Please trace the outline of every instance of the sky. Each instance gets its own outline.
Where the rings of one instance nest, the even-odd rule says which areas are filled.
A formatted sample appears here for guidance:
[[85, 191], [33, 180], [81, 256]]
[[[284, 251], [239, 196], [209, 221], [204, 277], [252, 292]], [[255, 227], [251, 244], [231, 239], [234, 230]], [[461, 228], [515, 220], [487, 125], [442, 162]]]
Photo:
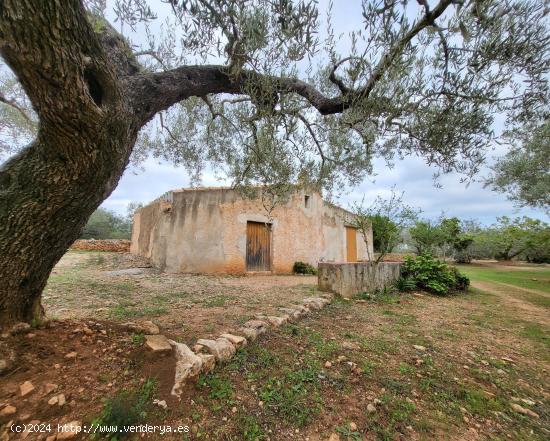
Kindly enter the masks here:
[[[497, 216], [528, 216], [546, 221], [550, 221], [543, 211], [526, 208], [519, 209], [503, 195], [484, 188], [481, 183], [475, 182], [468, 185], [460, 182], [460, 177], [455, 174], [443, 175], [439, 179], [442, 188], [435, 188], [432, 177], [436, 169], [427, 166], [418, 158], [410, 158], [398, 162], [390, 170], [382, 160], [375, 160], [375, 176], [370, 180], [366, 180], [356, 188], [350, 188], [335, 201], [339, 205], [347, 209], [353, 201], [360, 201], [364, 198], [367, 203], [375, 199], [377, 195], [389, 195], [393, 187], [398, 191], [404, 191], [404, 200], [409, 204], [422, 210], [421, 217], [436, 219], [443, 212], [450, 217], [454, 216], [464, 219], [477, 219], [484, 224], [488, 225], [494, 222]], [[121, 214], [126, 214], [129, 202], [148, 203], [168, 191], [189, 186], [189, 177], [185, 170], [164, 162], [149, 158], [142, 166], [143, 171], [132, 168], [125, 172], [118, 186], [109, 198], [104, 202], [103, 207]], [[202, 185], [207, 186], [229, 185], [230, 181], [218, 181], [211, 170], [207, 170], [203, 176]]]

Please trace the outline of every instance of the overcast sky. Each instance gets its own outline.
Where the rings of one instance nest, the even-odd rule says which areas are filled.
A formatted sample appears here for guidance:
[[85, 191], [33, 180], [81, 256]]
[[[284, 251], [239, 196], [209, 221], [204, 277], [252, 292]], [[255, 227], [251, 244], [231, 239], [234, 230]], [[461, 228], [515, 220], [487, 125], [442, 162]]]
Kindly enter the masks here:
[[[436, 218], [444, 211], [446, 215], [467, 219], [477, 218], [486, 225], [494, 222], [495, 218], [502, 215], [515, 216], [524, 215], [548, 221], [548, 217], [540, 210], [517, 208], [502, 195], [483, 188], [481, 183], [472, 183], [468, 187], [455, 175], [441, 176], [439, 181], [443, 188], [435, 188], [432, 179], [435, 169], [428, 167], [420, 159], [410, 158], [396, 164], [394, 168], [388, 169], [383, 161], [376, 161], [375, 171], [377, 174], [372, 181], [364, 181], [358, 188], [351, 188], [335, 202], [346, 208], [350, 202], [356, 200], [360, 201], [364, 196], [367, 201], [373, 200], [379, 194], [388, 194], [394, 185], [398, 191], [405, 191], [405, 199], [409, 204], [421, 208], [423, 217]], [[144, 172], [133, 169], [127, 170], [113, 194], [104, 202], [103, 206], [124, 215], [130, 202], [150, 202], [165, 192], [170, 190], [189, 186], [189, 180], [186, 170], [150, 159], [144, 165]], [[230, 183], [217, 181], [212, 172], [206, 172], [202, 184], [208, 186], [226, 185]]]

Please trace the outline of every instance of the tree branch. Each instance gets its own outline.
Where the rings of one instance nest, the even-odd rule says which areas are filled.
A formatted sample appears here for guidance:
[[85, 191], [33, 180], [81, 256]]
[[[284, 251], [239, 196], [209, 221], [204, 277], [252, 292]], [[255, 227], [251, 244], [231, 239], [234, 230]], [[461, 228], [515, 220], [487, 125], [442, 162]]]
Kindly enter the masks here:
[[297, 78], [281, 77], [265, 75], [249, 70], [241, 70], [237, 76], [233, 75], [230, 66], [217, 65], [195, 66], [184, 66], [169, 71], [156, 73], [140, 73], [134, 77], [133, 89], [135, 96], [134, 103], [136, 111], [142, 115], [143, 123], [147, 122], [157, 113], [184, 99], [193, 96], [202, 97], [211, 94], [232, 94], [247, 95], [251, 85], [255, 88], [269, 87], [268, 96], [274, 92], [279, 94], [294, 93], [304, 98], [322, 115], [338, 114], [350, 107], [358, 99], [365, 99], [378, 81], [411, 40], [426, 27], [433, 25], [435, 20], [442, 15], [453, 0], [443, 0], [432, 10], [427, 10], [422, 18], [381, 58], [364, 87], [356, 90], [349, 90], [340, 79], [336, 77], [335, 72], [339, 65], [348, 59], [342, 60], [334, 66], [328, 79], [339, 87], [341, 96], [330, 97], [326, 96], [310, 84]]

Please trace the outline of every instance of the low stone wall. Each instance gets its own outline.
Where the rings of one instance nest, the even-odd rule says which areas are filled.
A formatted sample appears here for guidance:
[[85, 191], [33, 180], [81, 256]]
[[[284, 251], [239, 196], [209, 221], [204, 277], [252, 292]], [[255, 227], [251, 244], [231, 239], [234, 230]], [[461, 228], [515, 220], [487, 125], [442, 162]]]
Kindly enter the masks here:
[[74, 250], [97, 251], [125, 252], [130, 252], [130, 241], [123, 239], [106, 239], [102, 240], [88, 239], [90, 240], [83, 239], [79, 239], [72, 244], [70, 248]]
[[377, 289], [381, 289], [395, 282], [400, 276], [402, 263], [398, 262], [381, 262], [376, 265], [368, 262], [346, 263], [331, 263], [321, 262], [318, 266], [318, 290], [332, 292], [348, 298], [360, 292], [368, 292]]

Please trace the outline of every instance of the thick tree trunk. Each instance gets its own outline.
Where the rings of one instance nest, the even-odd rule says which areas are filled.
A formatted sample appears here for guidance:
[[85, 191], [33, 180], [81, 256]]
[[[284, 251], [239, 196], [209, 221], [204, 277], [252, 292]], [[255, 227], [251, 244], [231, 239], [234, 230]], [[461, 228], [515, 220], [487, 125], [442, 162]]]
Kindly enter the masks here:
[[0, 5], [0, 47], [4, 58], [12, 68], [25, 88], [40, 118], [38, 138], [22, 152], [0, 166], [0, 328], [17, 321], [29, 321], [42, 315], [40, 296], [53, 267], [80, 233], [90, 215], [113, 190], [124, 170], [141, 124], [128, 103], [127, 87], [123, 75], [134, 69], [127, 57], [117, 64], [110, 61], [105, 53], [120, 50], [120, 41], [111, 37], [102, 39], [92, 31], [79, 1], [48, 2], [27, 0], [13, 0]]
[[0, 171], [1, 204], [0, 209], [0, 281], [0, 324], [8, 324], [17, 321], [28, 321], [41, 316], [40, 296], [51, 270], [74, 240], [78, 238], [89, 216], [115, 187], [126, 165], [129, 151], [135, 140], [118, 127], [105, 127], [95, 140], [78, 138], [68, 141], [90, 154], [80, 155], [79, 161], [61, 159], [43, 158], [44, 152], [51, 148], [47, 141], [34, 144], [17, 157], [5, 164]]

